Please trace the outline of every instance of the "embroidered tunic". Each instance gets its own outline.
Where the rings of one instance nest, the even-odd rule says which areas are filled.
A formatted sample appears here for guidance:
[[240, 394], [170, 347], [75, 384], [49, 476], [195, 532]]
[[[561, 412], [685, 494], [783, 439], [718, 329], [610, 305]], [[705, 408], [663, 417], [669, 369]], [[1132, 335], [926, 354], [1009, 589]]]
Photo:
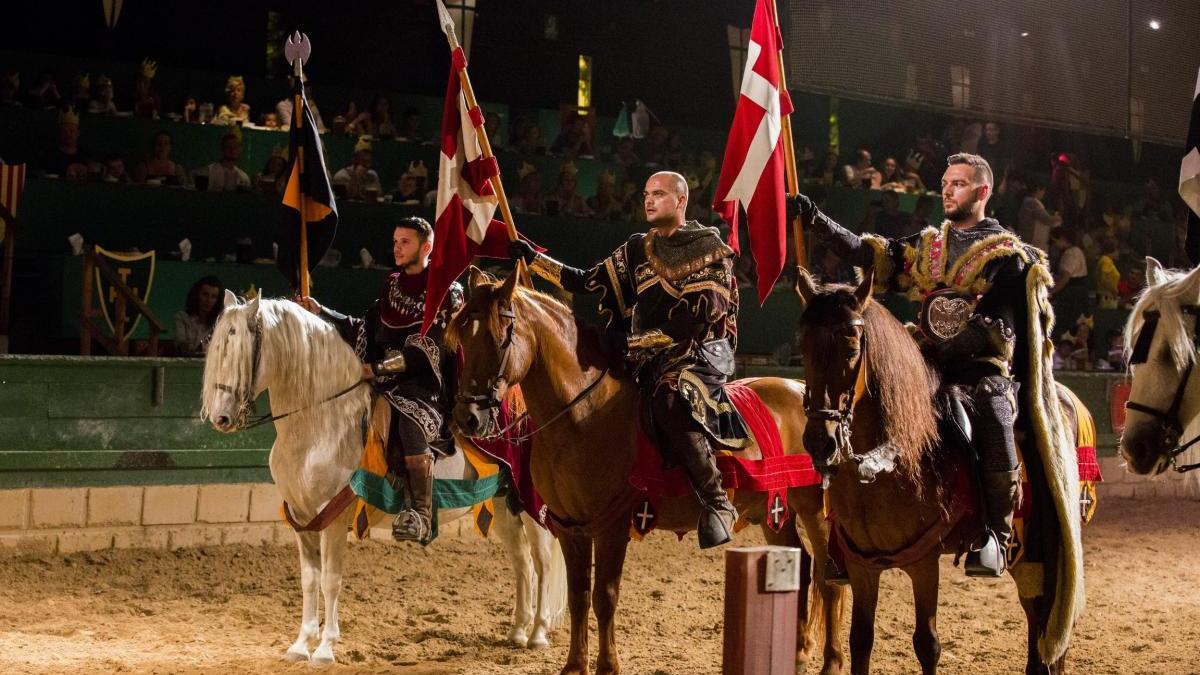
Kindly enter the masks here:
[[451, 286], [433, 323], [425, 336], [419, 334], [424, 313], [427, 276], [427, 270], [413, 276], [402, 271], [394, 272], [385, 281], [379, 297], [363, 318], [346, 316], [326, 308], [323, 313], [365, 363], [375, 363], [398, 353], [404, 356], [406, 368], [404, 373], [378, 375], [371, 381], [375, 391], [388, 400], [395, 410], [418, 425], [425, 434], [428, 443], [446, 437], [444, 426], [446, 408], [453, 399], [456, 357], [445, 350], [443, 335], [448, 322], [463, 303], [462, 287], [456, 283]]

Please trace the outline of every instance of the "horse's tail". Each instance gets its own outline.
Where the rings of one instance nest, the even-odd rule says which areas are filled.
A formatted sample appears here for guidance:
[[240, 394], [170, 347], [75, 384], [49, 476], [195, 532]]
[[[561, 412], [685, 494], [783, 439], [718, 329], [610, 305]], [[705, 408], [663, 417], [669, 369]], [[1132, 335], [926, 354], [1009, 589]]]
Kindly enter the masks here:
[[551, 547], [551, 559], [547, 573], [549, 590], [546, 600], [550, 618], [549, 626], [551, 630], [556, 629], [564, 623], [568, 615], [567, 606], [567, 578], [565, 560], [558, 538], [554, 538]]

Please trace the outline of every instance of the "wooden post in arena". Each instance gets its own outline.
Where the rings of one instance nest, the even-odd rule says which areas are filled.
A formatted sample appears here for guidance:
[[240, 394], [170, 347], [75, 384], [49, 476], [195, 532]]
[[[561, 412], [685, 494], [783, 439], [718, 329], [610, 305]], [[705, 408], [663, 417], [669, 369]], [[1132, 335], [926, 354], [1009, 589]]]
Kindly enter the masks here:
[[[793, 196], [799, 193], [798, 176], [790, 118], [790, 114], [781, 116], [781, 140], [783, 144], [785, 163], [785, 172], [787, 195]], [[802, 220], [798, 216], [792, 223], [796, 264], [805, 268], [807, 261], [807, 254]], [[787, 83], [784, 58], [782, 48], [778, 52], [781, 93], [787, 93]], [[772, 1], [771, 6], [773, 22], [777, 31], [781, 30], [779, 23], [776, 3]]]
[[801, 549], [775, 546], [762, 546], [726, 550], [723, 662], [722, 673], [726, 675], [768, 675], [794, 672], [801, 583]]
[[[502, 182], [501, 177], [498, 173], [489, 180], [497, 197], [498, 204], [510, 241], [516, 241], [518, 236], [513, 215]], [[440, 23], [452, 53], [460, 48], [453, 21], [441, 0], [436, 0]], [[476, 109], [478, 105], [469, 76], [464, 67], [459, 73], [460, 84], [468, 109]], [[482, 155], [485, 159], [494, 161], [494, 153], [484, 126], [473, 127], [479, 142]], [[524, 260], [520, 258], [515, 266], [520, 282], [526, 286], [533, 286]]]

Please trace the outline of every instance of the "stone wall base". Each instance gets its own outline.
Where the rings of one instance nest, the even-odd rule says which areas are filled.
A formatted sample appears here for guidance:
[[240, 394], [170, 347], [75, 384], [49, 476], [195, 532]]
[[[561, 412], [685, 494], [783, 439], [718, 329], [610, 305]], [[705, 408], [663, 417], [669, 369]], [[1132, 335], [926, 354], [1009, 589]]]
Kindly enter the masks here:
[[[9, 489], [0, 491], [0, 557], [44, 556], [119, 548], [173, 549], [232, 544], [271, 545], [293, 545], [295, 533], [280, 519], [280, 498], [273, 483], [231, 484]], [[462, 518], [440, 526], [439, 538], [476, 537], [469, 519]], [[371, 538], [390, 542], [390, 523], [371, 529]]]

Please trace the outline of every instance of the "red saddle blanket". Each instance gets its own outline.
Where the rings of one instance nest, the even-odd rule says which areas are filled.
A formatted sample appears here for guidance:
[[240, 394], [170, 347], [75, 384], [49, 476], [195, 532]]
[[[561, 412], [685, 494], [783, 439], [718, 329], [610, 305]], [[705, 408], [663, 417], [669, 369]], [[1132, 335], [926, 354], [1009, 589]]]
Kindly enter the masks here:
[[[821, 478], [806, 452], [786, 456], [778, 428], [770, 411], [748, 384], [754, 380], [728, 382], [724, 388], [747, 427], [761, 454], [761, 459], [744, 458], [739, 453], [723, 450], [717, 453], [717, 463], [722, 475], [722, 483], [726, 490], [745, 490], [766, 493], [770, 524], [778, 529], [786, 518], [786, 492], [787, 488], [820, 485]], [[664, 497], [676, 497], [694, 494], [682, 467], [664, 468], [663, 456], [654, 441], [639, 429], [635, 459], [629, 481], [645, 496], [634, 509], [632, 524], [638, 535], [653, 529], [652, 519], [648, 519], [646, 503], [652, 511]]]

